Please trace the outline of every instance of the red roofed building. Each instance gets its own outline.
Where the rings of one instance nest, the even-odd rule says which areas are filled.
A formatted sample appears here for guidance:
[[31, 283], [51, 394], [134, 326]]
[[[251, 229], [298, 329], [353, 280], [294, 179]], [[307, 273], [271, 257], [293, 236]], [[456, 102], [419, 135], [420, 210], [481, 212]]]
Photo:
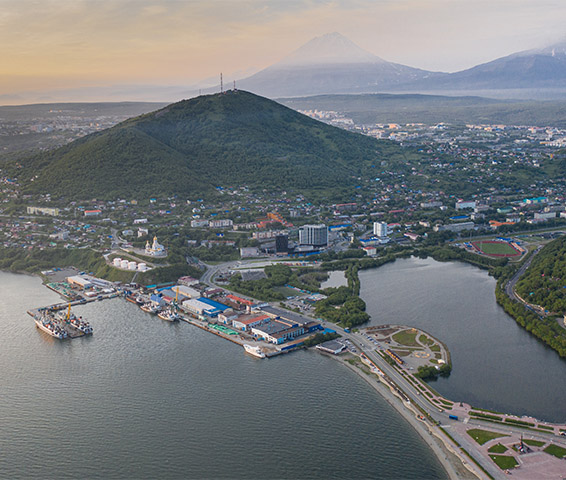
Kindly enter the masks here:
[[232, 321], [232, 326], [237, 329], [244, 331], [249, 331], [253, 327], [260, 325], [270, 318], [269, 316], [264, 314], [258, 315], [242, 315]]

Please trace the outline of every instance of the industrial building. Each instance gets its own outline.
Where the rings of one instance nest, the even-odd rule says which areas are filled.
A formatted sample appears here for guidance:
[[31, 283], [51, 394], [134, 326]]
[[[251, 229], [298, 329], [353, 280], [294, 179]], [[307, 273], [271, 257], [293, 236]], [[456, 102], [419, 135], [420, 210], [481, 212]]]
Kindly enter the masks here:
[[178, 285], [171, 288], [171, 291], [186, 299], [191, 298], [197, 298], [201, 296], [200, 292], [197, 290], [193, 288], [189, 287], [185, 285]]
[[218, 303], [205, 298], [195, 298], [183, 301], [181, 305], [181, 308], [186, 311], [195, 315], [199, 315], [200, 316], [205, 315], [213, 317], [217, 316], [220, 313], [228, 309], [228, 307]]
[[74, 276], [71, 276], [66, 279], [68, 284], [74, 287], [77, 287], [83, 290], [86, 290], [92, 288], [93, 286], [92, 282], [88, 279], [82, 276], [78, 275]]
[[267, 315], [259, 314], [253, 314], [251, 315], [241, 315], [236, 318], [232, 320], [232, 326], [236, 329], [244, 331], [250, 331], [251, 329], [260, 325], [271, 318]]
[[340, 354], [346, 349], [345, 345], [335, 340], [331, 340], [318, 345], [315, 348], [322, 351], [336, 355]]
[[315, 247], [325, 247], [328, 243], [328, 229], [326, 225], [322, 224], [318, 225], [305, 225], [299, 228], [299, 245], [309, 245]]

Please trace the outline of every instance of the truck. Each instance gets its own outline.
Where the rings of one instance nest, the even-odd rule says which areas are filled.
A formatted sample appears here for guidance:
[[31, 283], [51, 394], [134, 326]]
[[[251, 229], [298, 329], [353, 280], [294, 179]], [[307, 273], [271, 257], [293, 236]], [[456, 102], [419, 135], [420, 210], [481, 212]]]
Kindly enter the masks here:
[[458, 421], [456, 420], [458, 420], [458, 416], [454, 415], [449, 415], [449, 419], [454, 420]]
[[347, 333], [350, 333], [351, 331], [349, 327], [347, 327], [343, 330]]

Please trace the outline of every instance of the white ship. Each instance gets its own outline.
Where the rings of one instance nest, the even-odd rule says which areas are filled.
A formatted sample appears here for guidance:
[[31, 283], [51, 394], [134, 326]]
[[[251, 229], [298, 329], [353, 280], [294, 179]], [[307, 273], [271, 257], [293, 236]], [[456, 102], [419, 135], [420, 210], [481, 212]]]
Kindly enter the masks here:
[[265, 358], [266, 356], [264, 352], [260, 349], [260, 347], [247, 344], [244, 344], [243, 346], [246, 352], [257, 357], [261, 358]]
[[59, 339], [64, 339], [68, 337], [67, 332], [63, 330], [60, 326], [53, 322], [46, 314], [39, 316], [40, 315], [33, 316], [37, 327], [49, 335]]
[[179, 315], [172, 310], [174, 309], [168, 308], [170, 309], [163, 310], [158, 313], [158, 317], [164, 320], [172, 322], [176, 321], [179, 319]]
[[158, 313], [160, 309], [159, 305], [157, 305], [150, 303], [146, 303], [140, 307], [142, 311], [153, 314], [157, 314]]

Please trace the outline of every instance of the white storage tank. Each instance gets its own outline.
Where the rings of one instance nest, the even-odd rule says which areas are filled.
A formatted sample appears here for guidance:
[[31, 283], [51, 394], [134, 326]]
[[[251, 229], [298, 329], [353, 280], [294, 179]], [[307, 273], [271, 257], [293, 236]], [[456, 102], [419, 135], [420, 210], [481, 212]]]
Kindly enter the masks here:
[[137, 267], [138, 270], [141, 271], [145, 271], [147, 269], [147, 265], [144, 263], [139, 263]]
[[114, 258], [113, 262], [114, 266], [119, 267], [121, 266], [121, 263], [122, 259], [117, 257], [118, 258]]
[[121, 261], [121, 268], [124, 269], [128, 269], [128, 262], [129, 264], [128, 260], [124, 260], [126, 259], [122, 260]]
[[129, 262], [128, 263], [128, 269], [131, 270], [136, 270], [137, 264], [135, 261], [131, 261]]

